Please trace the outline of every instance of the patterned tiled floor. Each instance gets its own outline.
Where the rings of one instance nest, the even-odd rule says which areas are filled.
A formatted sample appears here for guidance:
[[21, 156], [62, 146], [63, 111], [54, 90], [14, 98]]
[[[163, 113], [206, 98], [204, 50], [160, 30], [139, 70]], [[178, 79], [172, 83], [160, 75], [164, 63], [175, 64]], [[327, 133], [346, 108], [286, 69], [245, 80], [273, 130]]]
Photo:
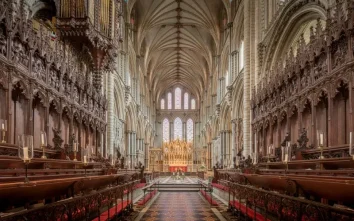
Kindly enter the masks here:
[[214, 221], [219, 220], [206, 202], [202, 200], [201, 196], [195, 192], [182, 192], [178, 193], [174, 192], [162, 192], [151, 206], [145, 213], [141, 220], [146, 221]]
[[171, 176], [164, 178], [162, 178], [160, 183], [167, 184], [197, 184], [198, 182], [198, 178], [196, 177], [191, 177], [185, 176], [184, 179], [180, 178], [181, 179], [177, 179]]

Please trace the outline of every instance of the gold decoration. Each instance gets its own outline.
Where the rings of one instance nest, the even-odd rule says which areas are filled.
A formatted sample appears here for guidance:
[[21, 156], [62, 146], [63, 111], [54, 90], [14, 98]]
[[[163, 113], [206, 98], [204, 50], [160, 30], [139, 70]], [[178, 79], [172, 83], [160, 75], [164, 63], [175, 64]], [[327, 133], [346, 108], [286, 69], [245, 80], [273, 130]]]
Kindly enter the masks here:
[[192, 164], [192, 158], [193, 150], [192, 143], [191, 143], [177, 139], [173, 141], [169, 142], [164, 142], [163, 147], [164, 164], [167, 165], [183, 165]]

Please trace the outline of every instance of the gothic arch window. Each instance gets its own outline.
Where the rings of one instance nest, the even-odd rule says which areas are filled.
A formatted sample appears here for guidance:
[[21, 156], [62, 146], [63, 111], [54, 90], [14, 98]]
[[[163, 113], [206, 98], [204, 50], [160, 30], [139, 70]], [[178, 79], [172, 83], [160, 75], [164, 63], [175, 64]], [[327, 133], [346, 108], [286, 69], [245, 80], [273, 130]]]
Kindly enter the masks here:
[[174, 121], [174, 139], [182, 139], [182, 121], [178, 116]]
[[161, 99], [161, 109], [165, 109], [165, 100], [163, 99]]
[[175, 90], [175, 109], [181, 109], [181, 89], [177, 87]]
[[191, 109], [196, 109], [196, 106], [195, 99], [192, 99], [191, 102]]
[[187, 141], [189, 142], [193, 142], [194, 133], [193, 126], [194, 128], [193, 121], [192, 119], [188, 119], [187, 124]]
[[164, 142], [168, 142], [169, 140], [169, 122], [167, 118], [166, 117], [163, 121], [163, 140]]
[[168, 109], [172, 109], [172, 93], [170, 93], [172, 92], [168, 93], [168, 98], [167, 96], [168, 102]]
[[185, 110], [189, 109], [189, 94], [186, 92], [184, 95], [184, 108]]

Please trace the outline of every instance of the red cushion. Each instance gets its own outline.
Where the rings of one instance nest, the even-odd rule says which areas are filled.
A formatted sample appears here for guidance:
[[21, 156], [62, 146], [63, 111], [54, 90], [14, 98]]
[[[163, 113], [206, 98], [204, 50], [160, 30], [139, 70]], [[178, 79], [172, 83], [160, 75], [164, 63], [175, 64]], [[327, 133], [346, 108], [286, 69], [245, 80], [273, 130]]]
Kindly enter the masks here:
[[[113, 207], [109, 209], [109, 218], [108, 215], [108, 210], [104, 212], [99, 216], [101, 217], [97, 217], [91, 221], [105, 221], [120, 213], [123, 209], [124, 210], [130, 203], [129, 199], [128, 201], [124, 201]], [[117, 214], [116, 212], [117, 209]]]
[[[243, 204], [241, 203], [240, 205], [239, 201], [235, 200], [236, 201], [230, 201], [230, 206], [231, 204], [234, 208], [239, 210], [244, 214], [248, 216], [253, 219], [257, 220], [258, 221], [264, 221], [266, 220], [264, 216], [263, 215], [259, 213], [254, 211], [254, 210], [249, 207], [245, 208], [247, 207]], [[267, 221], [270, 221], [270, 219], [267, 219]]]

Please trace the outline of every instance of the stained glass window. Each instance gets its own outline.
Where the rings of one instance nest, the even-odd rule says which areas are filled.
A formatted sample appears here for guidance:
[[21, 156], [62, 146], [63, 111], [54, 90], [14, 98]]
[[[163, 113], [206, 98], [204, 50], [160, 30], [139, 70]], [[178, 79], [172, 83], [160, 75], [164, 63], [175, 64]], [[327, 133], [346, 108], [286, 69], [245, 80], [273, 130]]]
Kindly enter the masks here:
[[181, 89], [177, 87], [175, 90], [175, 109], [181, 109]]
[[184, 109], [188, 109], [189, 107], [189, 97], [188, 93], [185, 93], [184, 96]]
[[182, 121], [178, 116], [174, 121], [174, 139], [182, 139]]
[[165, 109], [165, 100], [163, 99], [161, 99], [161, 109]]
[[195, 99], [192, 99], [191, 102], [191, 109], [196, 109], [196, 106]]
[[169, 122], [167, 118], [166, 117], [163, 121], [163, 140], [164, 142], [168, 142], [169, 140]]
[[193, 121], [192, 119], [188, 119], [187, 124], [187, 141], [189, 142], [193, 142], [194, 131], [193, 130], [194, 124], [193, 126]]
[[168, 109], [172, 109], [172, 93], [168, 93], [168, 99], [167, 97], [168, 101]]

